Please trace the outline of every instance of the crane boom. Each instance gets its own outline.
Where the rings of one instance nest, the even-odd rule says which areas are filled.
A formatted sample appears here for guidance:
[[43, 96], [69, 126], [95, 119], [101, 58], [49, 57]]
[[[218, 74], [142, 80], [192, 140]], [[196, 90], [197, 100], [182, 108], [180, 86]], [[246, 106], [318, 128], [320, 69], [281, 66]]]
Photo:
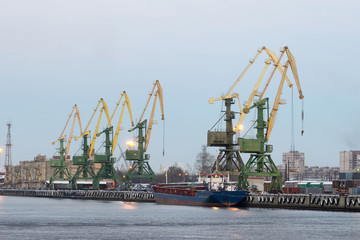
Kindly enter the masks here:
[[292, 70], [295, 81], [299, 92], [299, 98], [302, 99], [304, 98], [301, 88], [298, 74], [296, 64], [295, 59], [290, 51], [286, 45], [285, 50], [288, 57], [290, 66]]
[[[98, 105], [96, 109], [97, 110], [101, 102], [102, 104], [102, 109], [101, 107], [99, 118], [97, 123], [96, 128], [94, 132], [93, 137], [91, 142], [89, 154], [91, 155], [94, 148], [96, 139], [98, 134], [98, 131], [102, 116], [103, 112], [105, 112], [108, 121], [107, 126], [107, 128], [111, 126], [111, 122], [109, 114], [107, 105], [105, 101], [101, 98], [99, 101]], [[94, 113], [92, 117], [94, 116], [95, 112]], [[92, 119], [91, 117], [91, 119], [90, 122]], [[89, 123], [88, 126], [90, 123], [89, 121]]]
[[[229, 96], [243, 77], [257, 59], [263, 51], [265, 51], [269, 57], [269, 61], [271, 61], [274, 63], [275, 67], [272, 76], [275, 72], [277, 68], [281, 73], [282, 74], [283, 73], [283, 69], [281, 65], [277, 64], [280, 62], [282, 56], [278, 59], [275, 53], [264, 46], [261, 49], [260, 48], [254, 58], [250, 60], [248, 65], [246, 68], [227, 93], [226, 95], [219, 98], [214, 99], [214, 98], [209, 99], [209, 102], [212, 104], [214, 101], [221, 100], [231, 97]], [[292, 85], [290, 81], [287, 76], [285, 76], [286, 80], [287, 81], [289, 86], [291, 87]], [[266, 61], [265, 63], [268, 65]]]
[[231, 94], [231, 93], [240, 81], [242, 78], [250, 68], [254, 62], [255, 62], [258, 57], [262, 52], [264, 48], [265, 47], [262, 47], [255, 56], [251, 61], [250, 59], [248, 66], [246, 68], [234, 84], [231, 88], [226, 95], [226, 96], [230, 94]]
[[[241, 75], [233, 85], [225, 96], [222, 96], [218, 98], [209, 98], [209, 103], [212, 104], [216, 101], [221, 100], [232, 98], [239, 98], [238, 94], [231, 93], [252, 65], [263, 51], [265, 51], [269, 58], [265, 63], [266, 64], [257, 82], [254, 87], [254, 88], [247, 101], [244, 105], [243, 111], [240, 106], [240, 118], [234, 130], [236, 132], [241, 129], [241, 125], [245, 117], [248, 112], [248, 108], [250, 107], [255, 96], [258, 90], [259, 86], [270, 63], [273, 62], [275, 66], [269, 79], [268, 80], [264, 90], [261, 94], [259, 99], [261, 100], [277, 68], [283, 76], [284, 70], [280, 63], [282, 57], [285, 52], [285, 48], [283, 51], [279, 59], [277, 57], [275, 53], [264, 46], [257, 51], [258, 52], [253, 59], [248, 62], [250, 62], [246, 68]], [[289, 86], [290, 87], [294, 86], [293, 85], [285, 74], [285, 78]], [[240, 105], [240, 100], [238, 104]]]
[[134, 126], [133, 120], [132, 113], [130, 105], [130, 101], [125, 91], [121, 94], [121, 96], [114, 111], [110, 120], [111, 122], [123, 97], [125, 98], [124, 102], [122, 104], [122, 108], [120, 116], [115, 133], [115, 134], [112, 145], [112, 150], [111, 154], [113, 155], [118, 138], [119, 133], [125, 107], [126, 106], [127, 106], [129, 113], [131, 121], [132, 126]]
[[94, 110], [92, 115], [84, 131], [80, 136], [76, 137], [75, 138], [76, 141], [80, 138], [91, 133], [90, 129], [89, 131], [88, 129], [100, 105], [101, 104], [102, 104], [102, 108], [105, 110], [105, 114], [106, 114], [108, 120], [108, 124], [107, 127], [110, 127], [111, 123], [110, 119], [111, 119], [108, 112], [108, 108], [106, 103], [102, 97], [98, 102], [97, 106], [96, 107]]
[[145, 113], [152, 96], [153, 95], [156, 88], [157, 87], [156, 93], [159, 95], [159, 100], [161, 111], [161, 120], [164, 120], [164, 116], [163, 99], [163, 91], [161, 86], [159, 80], [156, 80], [155, 82], [152, 90], [146, 104], [141, 116], [138, 122], [140, 123]]
[[270, 116], [267, 130], [266, 135], [265, 141], [268, 142], [271, 133], [273, 128], [274, 123], [280, 102], [280, 98], [281, 96], [284, 83], [285, 77], [289, 63], [289, 61], [287, 61], [284, 67], [284, 70], [280, 83], [275, 100], [273, 106]]
[[[73, 116], [73, 120], [72, 125], [65, 150], [65, 157], [67, 156], [70, 148], [72, 137], [76, 119], [78, 120], [78, 122], [80, 130], [80, 134], [82, 133], [82, 129], [80, 117], [80, 113], [78, 108], [76, 104], [75, 104], [70, 114], [63, 130], [59, 138], [51, 143], [54, 145], [57, 142], [61, 140], [66, 138], [66, 135], [63, 135], [69, 123], [72, 116]], [[75, 114], [74, 112], [75, 110]]]
[[158, 97], [161, 111], [161, 120], [162, 120], [166, 119], [164, 117], [163, 98], [163, 91], [159, 81], [157, 79], [156, 82], [154, 84], [153, 88], [147, 101], [146, 105], [140, 118], [138, 124], [140, 124], [145, 113], [152, 96], [154, 96], [154, 100], [148, 125], [145, 136], [145, 144], [144, 151], [146, 151], [149, 143], [152, 129], [153, 121], [157, 99]]
[[299, 93], [299, 98], [301, 99], [304, 97], [301, 90], [300, 83], [297, 71], [295, 60], [292, 54], [287, 46], [282, 49], [279, 58], [277, 57], [275, 53], [264, 46], [259, 50], [257, 54], [247, 67], [235, 83], [227, 94], [218, 98], [209, 98], [209, 103], [211, 104], [219, 100], [224, 100], [230, 98], [240, 97], [235, 93], [231, 93], [244, 75], [262, 52], [262, 50], [266, 52], [269, 58], [265, 62], [265, 66], [248, 99], [244, 105], [243, 111], [240, 107], [240, 117], [236, 126], [234, 129], [235, 133], [241, 129], [241, 125], [246, 115], [249, 111], [249, 107], [250, 107], [253, 101], [255, 96], [257, 96], [257, 92], [261, 83], [265, 73], [267, 70], [270, 63], [272, 62], [274, 63], [274, 67], [262, 93], [258, 95], [259, 97], [259, 101], [262, 99], [277, 69], [281, 74], [282, 78], [286, 81], [290, 89], [293, 85], [286, 74], [287, 68], [286, 71], [280, 63], [285, 53], [289, 59], [287, 61], [290, 66], [292, 70], [293, 74]]
[[145, 149], [144, 147], [145, 152], [146, 152], [149, 142], [151, 134], [153, 122], [153, 120], [155, 109], [157, 98], [158, 94], [156, 93], [155, 92], [154, 103], [153, 101], [153, 106], [149, 122], [146, 135], [145, 140]]

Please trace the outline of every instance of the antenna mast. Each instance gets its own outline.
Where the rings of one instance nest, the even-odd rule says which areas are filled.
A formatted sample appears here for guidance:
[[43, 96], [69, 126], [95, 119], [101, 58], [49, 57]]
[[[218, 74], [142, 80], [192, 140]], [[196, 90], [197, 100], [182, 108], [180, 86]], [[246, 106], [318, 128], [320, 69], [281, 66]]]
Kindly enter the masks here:
[[11, 133], [10, 131], [12, 123], [11, 125], [11, 123], [7, 123], [8, 130], [7, 135], [6, 148], [5, 163], [5, 167], [13, 166], [12, 165], [11, 148], [12, 144], [11, 143]]

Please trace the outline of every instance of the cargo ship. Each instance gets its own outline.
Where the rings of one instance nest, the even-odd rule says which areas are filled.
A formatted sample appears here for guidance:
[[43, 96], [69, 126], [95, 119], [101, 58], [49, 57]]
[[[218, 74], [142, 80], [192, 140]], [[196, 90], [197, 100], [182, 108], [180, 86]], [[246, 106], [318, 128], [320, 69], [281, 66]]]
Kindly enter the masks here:
[[152, 185], [152, 189], [155, 201], [159, 204], [185, 205], [198, 206], [221, 207], [229, 207], [238, 205], [244, 199], [247, 194], [247, 191], [242, 191], [236, 190], [236, 185], [228, 182], [224, 175], [216, 174], [204, 174], [199, 177], [199, 182], [189, 183], [165, 184], [160, 184]]

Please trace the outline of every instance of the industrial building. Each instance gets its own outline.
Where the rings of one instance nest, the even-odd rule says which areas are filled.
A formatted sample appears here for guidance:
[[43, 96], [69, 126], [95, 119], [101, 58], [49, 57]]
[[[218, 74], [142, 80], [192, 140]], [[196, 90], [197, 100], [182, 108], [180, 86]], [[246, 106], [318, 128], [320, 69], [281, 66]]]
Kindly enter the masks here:
[[5, 173], [4, 172], [0, 172], [0, 187], [3, 186], [5, 177]]

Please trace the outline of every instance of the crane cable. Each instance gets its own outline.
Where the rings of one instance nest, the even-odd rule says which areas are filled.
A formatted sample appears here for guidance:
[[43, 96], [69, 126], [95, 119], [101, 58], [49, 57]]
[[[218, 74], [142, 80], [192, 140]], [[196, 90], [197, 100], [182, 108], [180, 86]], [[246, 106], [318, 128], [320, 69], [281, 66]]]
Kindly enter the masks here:
[[302, 127], [301, 136], [303, 136], [304, 132], [304, 97], [302, 100]]
[[291, 98], [291, 151], [295, 151], [295, 147], [294, 132], [294, 109], [293, 92], [293, 88], [291, 88], [292, 95]]
[[165, 118], [163, 121], [163, 157], [165, 153]]
[[[293, 93], [293, 88], [291, 88], [292, 90], [291, 107], [291, 151], [294, 151], [295, 149], [294, 131], [294, 110]], [[302, 99], [302, 111], [301, 115], [302, 121], [302, 125], [301, 136], [303, 136], [304, 132], [304, 99]]]

